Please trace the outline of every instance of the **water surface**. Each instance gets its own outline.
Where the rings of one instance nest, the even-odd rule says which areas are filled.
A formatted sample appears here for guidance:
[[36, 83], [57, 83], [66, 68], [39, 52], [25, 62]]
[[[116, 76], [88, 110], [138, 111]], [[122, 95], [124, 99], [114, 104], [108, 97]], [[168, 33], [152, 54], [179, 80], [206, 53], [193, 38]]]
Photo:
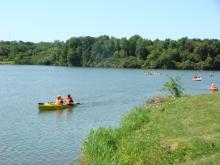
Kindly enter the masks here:
[[[181, 76], [183, 85], [187, 94], [205, 93], [209, 93], [208, 87], [212, 83], [219, 83], [220, 72], [214, 72], [215, 76], [210, 79], [209, 74], [213, 72], [203, 71], [186, 71], [156, 70], [162, 74], [159, 76], [144, 76], [144, 70], [138, 69], [112, 69], [90, 68], [76, 68], [43, 66], [27, 66], [5, 65], [0, 65], [0, 140], [0, 164], [16, 164], [20, 165], [27, 164], [51, 164], [55, 165], [64, 164], [75, 164], [81, 155], [81, 145], [85, 137], [91, 129], [95, 129], [99, 127], [114, 127], [118, 126], [121, 117], [134, 106], [143, 106], [146, 99], [153, 96], [161, 95], [160, 89], [167, 80], [167, 76]], [[56, 95], [61, 95], [64, 97], [68, 94], [72, 94], [73, 98], [82, 104], [70, 111], [66, 110], [60, 111], [60, 110], [49, 112], [38, 112], [37, 102], [54, 101]], [[203, 77], [203, 81], [199, 82], [192, 82], [191, 78], [193, 74], [198, 74]]]

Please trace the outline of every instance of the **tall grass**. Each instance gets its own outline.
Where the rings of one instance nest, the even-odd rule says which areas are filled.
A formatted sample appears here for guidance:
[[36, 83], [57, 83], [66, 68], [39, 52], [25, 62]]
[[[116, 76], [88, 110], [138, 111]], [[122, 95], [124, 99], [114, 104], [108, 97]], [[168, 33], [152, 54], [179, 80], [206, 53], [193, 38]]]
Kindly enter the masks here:
[[135, 108], [124, 117], [121, 122], [120, 127], [115, 129], [109, 128], [100, 128], [97, 130], [91, 132], [86, 139], [83, 145], [84, 158], [81, 162], [83, 164], [106, 164], [119, 164], [123, 165], [136, 164], [220, 164], [220, 112], [220, 94], [211, 94], [207, 95], [190, 96], [179, 98], [172, 98], [166, 102], [157, 106], [152, 106], [148, 108]]

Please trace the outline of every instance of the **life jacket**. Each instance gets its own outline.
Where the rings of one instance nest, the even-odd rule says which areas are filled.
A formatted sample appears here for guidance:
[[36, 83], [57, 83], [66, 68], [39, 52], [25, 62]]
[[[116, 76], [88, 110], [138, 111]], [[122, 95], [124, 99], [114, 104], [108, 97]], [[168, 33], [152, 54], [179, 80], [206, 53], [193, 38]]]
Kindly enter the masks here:
[[63, 104], [63, 100], [61, 99], [56, 99], [55, 105], [56, 104]]
[[67, 97], [65, 101], [65, 102], [68, 106], [68, 104], [73, 104], [73, 102], [72, 97]]

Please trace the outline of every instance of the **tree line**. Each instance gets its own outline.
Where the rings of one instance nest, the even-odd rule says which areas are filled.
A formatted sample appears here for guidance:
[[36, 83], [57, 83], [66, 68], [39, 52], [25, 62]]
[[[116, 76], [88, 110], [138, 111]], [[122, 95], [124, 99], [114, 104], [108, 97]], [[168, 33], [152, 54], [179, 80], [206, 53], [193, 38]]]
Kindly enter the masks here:
[[167, 39], [162, 41], [158, 39], [154, 40], [145, 39], [138, 35], [135, 35], [129, 38], [117, 38], [104, 35], [97, 37], [91, 37], [87, 36], [83, 37], [73, 37], [64, 42], [62, 41], [46, 42], [32, 43], [34, 42], [12, 41], [0, 41], [0, 62], [3, 63], [11, 60], [15, 64], [51, 65], [64, 66], [102, 67], [125, 68], [148, 68], [155, 69], [159, 68], [166, 69], [190, 69], [213, 70], [220, 70], [220, 41], [216, 39], [189, 39], [186, 37], [176, 40]]

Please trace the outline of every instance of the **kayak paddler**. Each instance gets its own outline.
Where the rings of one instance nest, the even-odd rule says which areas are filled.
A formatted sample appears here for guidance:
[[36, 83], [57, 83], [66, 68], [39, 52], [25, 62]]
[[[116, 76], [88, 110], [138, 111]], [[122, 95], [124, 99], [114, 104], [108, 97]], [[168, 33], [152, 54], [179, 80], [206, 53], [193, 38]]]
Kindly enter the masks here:
[[60, 104], [58, 105], [63, 104], [63, 100], [61, 96], [57, 96], [55, 102], [55, 104]]
[[73, 100], [70, 94], [68, 94], [65, 100], [66, 105], [72, 105], [73, 104]]

